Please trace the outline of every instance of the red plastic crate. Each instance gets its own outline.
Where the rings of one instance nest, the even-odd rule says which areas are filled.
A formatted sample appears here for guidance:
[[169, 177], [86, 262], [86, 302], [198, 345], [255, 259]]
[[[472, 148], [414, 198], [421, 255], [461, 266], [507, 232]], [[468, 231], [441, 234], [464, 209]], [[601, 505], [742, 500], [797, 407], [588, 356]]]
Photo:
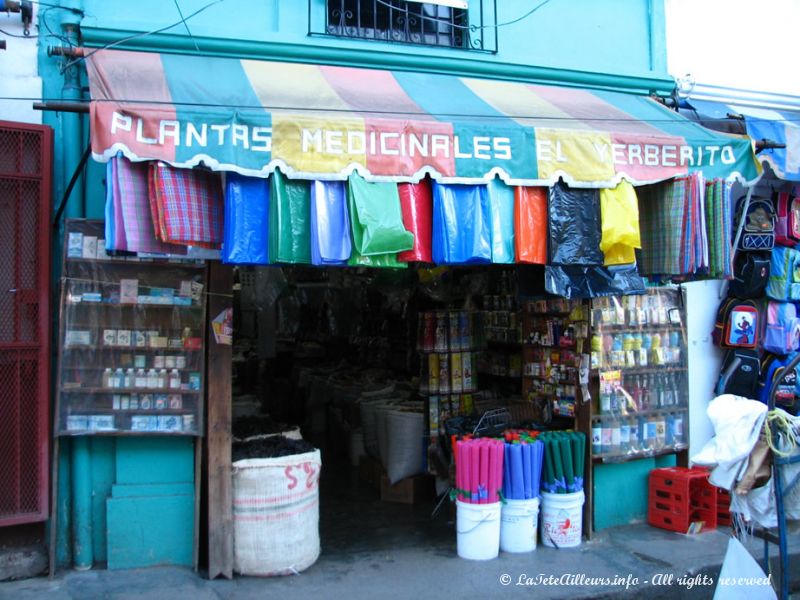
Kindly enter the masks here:
[[691, 524], [699, 521], [703, 521], [703, 531], [716, 529], [718, 507], [717, 488], [708, 482], [708, 471], [703, 469], [672, 467], [651, 470], [649, 477], [648, 523], [653, 526], [682, 533], [687, 533]]
[[717, 526], [731, 526], [730, 502], [731, 500], [729, 492], [725, 489], [717, 488]]

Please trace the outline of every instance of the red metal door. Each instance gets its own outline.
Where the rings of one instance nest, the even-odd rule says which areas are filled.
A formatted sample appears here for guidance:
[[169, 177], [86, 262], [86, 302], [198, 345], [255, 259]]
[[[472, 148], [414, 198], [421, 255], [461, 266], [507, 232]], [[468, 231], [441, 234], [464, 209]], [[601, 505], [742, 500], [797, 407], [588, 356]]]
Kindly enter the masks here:
[[52, 132], [48, 127], [0, 121], [0, 526], [46, 520], [48, 513], [48, 467], [50, 392], [50, 225], [50, 176], [52, 160]]

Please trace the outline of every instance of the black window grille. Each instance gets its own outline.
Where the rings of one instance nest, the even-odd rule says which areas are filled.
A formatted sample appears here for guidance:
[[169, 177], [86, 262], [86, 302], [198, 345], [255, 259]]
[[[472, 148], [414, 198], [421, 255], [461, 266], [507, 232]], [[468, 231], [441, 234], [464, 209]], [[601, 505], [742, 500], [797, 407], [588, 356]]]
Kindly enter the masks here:
[[[326, 0], [324, 28], [314, 27], [313, 11], [318, 4], [309, 0], [309, 33], [391, 43], [400, 43], [495, 52], [496, 48], [496, 33], [494, 47], [486, 44], [489, 36], [485, 35], [484, 14], [496, 15], [495, 1], [481, 0], [473, 0], [475, 8], [466, 9], [402, 0]], [[487, 11], [484, 5], [485, 1], [493, 8]]]

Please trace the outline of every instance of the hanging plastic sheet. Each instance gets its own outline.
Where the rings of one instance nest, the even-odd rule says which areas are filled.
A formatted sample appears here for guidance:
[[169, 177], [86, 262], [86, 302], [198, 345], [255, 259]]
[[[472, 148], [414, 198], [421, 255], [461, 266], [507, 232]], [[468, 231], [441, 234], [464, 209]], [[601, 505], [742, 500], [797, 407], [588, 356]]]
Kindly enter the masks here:
[[491, 262], [491, 248], [490, 215], [488, 197], [486, 186], [468, 185], [450, 185], [433, 182], [433, 259], [436, 264], [478, 264]]
[[236, 264], [265, 265], [269, 263], [268, 253], [269, 239], [268, 233], [269, 199], [269, 183], [267, 179], [245, 177], [232, 172], [226, 175], [224, 232], [222, 250], [222, 262]]
[[600, 194], [600, 199], [602, 226], [602, 236], [600, 244], [600, 248], [604, 255], [604, 265], [612, 265], [631, 264], [635, 262], [635, 248], [641, 248], [638, 203], [636, 193], [632, 185], [626, 181], [622, 181], [615, 189], [601, 189]]
[[311, 188], [311, 210], [310, 214], [311, 250], [311, 259], [313, 265], [345, 265], [350, 257], [352, 244], [351, 239], [349, 213], [346, 198], [346, 189], [345, 182], [336, 181], [330, 182], [314, 181]]
[[431, 238], [432, 226], [432, 196], [430, 183], [427, 179], [417, 184], [398, 184], [398, 190], [401, 206], [404, 228], [414, 235], [414, 245], [412, 249], [398, 254], [398, 260], [405, 262], [432, 262], [432, 242]]
[[385, 254], [366, 256], [359, 254], [354, 246], [350, 258], [347, 262], [348, 266], [357, 266], [379, 268], [385, 268], [402, 269], [408, 267], [408, 263], [398, 261], [397, 254]]
[[645, 290], [645, 282], [633, 266], [628, 267], [608, 268], [593, 266], [586, 267], [578, 266], [549, 266], [545, 266], [545, 289], [549, 293], [569, 298], [591, 298], [602, 296], [636, 294], [643, 294]]
[[507, 185], [498, 178], [493, 178], [487, 186], [491, 223], [491, 254], [492, 263], [505, 264], [514, 263], [515, 257], [514, 228], [514, 188]]
[[600, 206], [598, 190], [582, 189], [571, 189], [561, 182], [550, 188], [549, 201], [549, 239], [550, 265], [602, 265], [604, 258], [600, 250], [601, 232]]
[[515, 187], [514, 220], [516, 255], [517, 261], [522, 263], [543, 264], [547, 263], [547, 245], [548, 217], [547, 213], [548, 195], [547, 187], [523, 187]]
[[289, 180], [277, 169], [270, 178], [269, 229], [269, 258], [274, 262], [294, 264], [311, 264], [310, 237], [310, 189], [308, 181], [298, 180]]
[[394, 254], [412, 249], [414, 244], [414, 235], [404, 228], [397, 186], [395, 183], [369, 183], [355, 172], [348, 178], [348, 196], [354, 247], [362, 257], [384, 254]]

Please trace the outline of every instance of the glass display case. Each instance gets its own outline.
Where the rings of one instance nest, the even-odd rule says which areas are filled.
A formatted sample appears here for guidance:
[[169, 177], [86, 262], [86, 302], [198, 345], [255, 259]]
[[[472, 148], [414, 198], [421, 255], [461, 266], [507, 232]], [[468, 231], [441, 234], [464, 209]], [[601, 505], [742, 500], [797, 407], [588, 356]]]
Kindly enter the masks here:
[[141, 256], [109, 256], [105, 250], [103, 223], [99, 221], [67, 220], [60, 309], [59, 356], [55, 429], [57, 435], [96, 434], [146, 434], [200, 435], [203, 429], [202, 412], [205, 383], [205, 300], [206, 268], [202, 261]]

